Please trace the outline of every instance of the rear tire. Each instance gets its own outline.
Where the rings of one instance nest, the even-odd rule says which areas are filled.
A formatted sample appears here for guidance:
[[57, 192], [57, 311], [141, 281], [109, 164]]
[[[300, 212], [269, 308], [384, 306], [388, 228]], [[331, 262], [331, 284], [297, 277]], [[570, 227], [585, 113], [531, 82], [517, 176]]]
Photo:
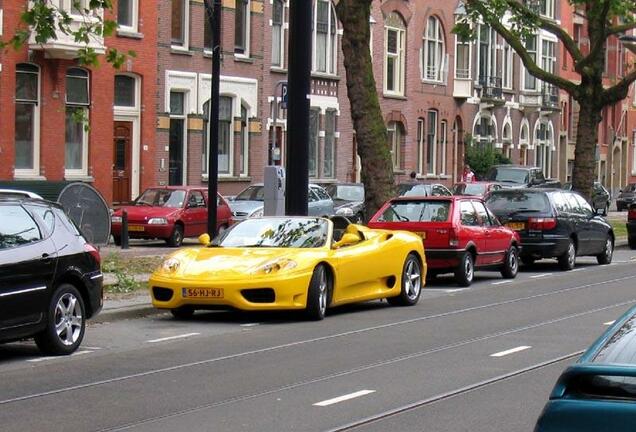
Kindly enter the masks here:
[[54, 355], [67, 355], [73, 353], [80, 345], [83, 339], [85, 331], [85, 309], [84, 302], [79, 292], [73, 285], [67, 284], [61, 284], [54, 293], [49, 304], [46, 316], [46, 328], [41, 332], [35, 336], [35, 342], [40, 350], [45, 354]]
[[501, 269], [501, 273], [504, 278], [509, 279], [513, 279], [517, 276], [519, 266], [518, 253], [516, 246], [511, 246], [505, 256], [503, 265]]
[[473, 280], [474, 276], [474, 262], [473, 257], [471, 253], [467, 251], [462, 254], [459, 264], [455, 271], [455, 279], [458, 285], [464, 287], [470, 286]]
[[391, 297], [387, 298], [388, 303], [394, 306], [412, 306], [417, 304], [421, 293], [422, 283], [422, 272], [420, 263], [416, 256], [412, 253], [410, 253], [405, 260], [403, 267], [401, 279], [401, 290], [399, 295], [395, 297]]
[[569, 239], [568, 247], [562, 255], [558, 257], [558, 263], [561, 270], [566, 271], [572, 270], [575, 266], [576, 258], [576, 249], [573, 239]]
[[192, 318], [194, 314], [195, 310], [192, 306], [180, 306], [182, 307], [171, 309], [170, 311], [174, 318], [178, 320], [187, 320]]
[[636, 249], [636, 238], [628, 238], [628, 244], [631, 250]]
[[324, 319], [329, 300], [330, 282], [325, 265], [320, 265], [315, 268], [308, 288], [307, 301], [305, 312], [308, 319], [318, 321]]
[[113, 241], [116, 246], [121, 246], [121, 237], [113, 235]]
[[179, 247], [182, 245], [183, 239], [184, 229], [182, 225], [178, 224], [176, 224], [171, 235], [168, 239], [166, 239], [167, 244], [171, 247]]
[[597, 255], [597, 260], [598, 264], [603, 265], [607, 265], [612, 262], [614, 247], [614, 242], [611, 236], [608, 234], [605, 245], [604, 250], [601, 254]]

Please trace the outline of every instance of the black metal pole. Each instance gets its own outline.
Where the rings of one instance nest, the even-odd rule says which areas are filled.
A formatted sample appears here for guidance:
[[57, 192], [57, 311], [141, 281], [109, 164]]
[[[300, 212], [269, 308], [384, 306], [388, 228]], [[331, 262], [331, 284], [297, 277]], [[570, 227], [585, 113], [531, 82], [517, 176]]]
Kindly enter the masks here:
[[285, 206], [286, 214], [304, 216], [308, 215], [308, 162], [310, 102], [309, 98], [311, 82], [311, 54], [312, 2], [307, 0], [290, 0], [289, 36], [288, 109], [288, 134], [286, 158], [286, 197]]
[[212, 238], [216, 235], [217, 229], [217, 204], [218, 182], [218, 168], [219, 104], [220, 80], [221, 42], [221, 25], [222, 15], [221, 0], [205, 0], [206, 17], [211, 28], [213, 53], [212, 58], [211, 93], [208, 122], [209, 128], [208, 141], [209, 145], [208, 158], [208, 212], [207, 231]]

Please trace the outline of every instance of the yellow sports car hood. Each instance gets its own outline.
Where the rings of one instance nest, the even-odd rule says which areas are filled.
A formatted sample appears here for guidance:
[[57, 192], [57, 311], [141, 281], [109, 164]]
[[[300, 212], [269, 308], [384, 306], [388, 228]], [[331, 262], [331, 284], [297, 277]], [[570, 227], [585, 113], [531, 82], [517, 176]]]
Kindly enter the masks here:
[[182, 277], [186, 279], [230, 279], [271, 275], [281, 275], [290, 271], [303, 269], [317, 257], [316, 250], [280, 248], [232, 248], [210, 247], [199, 247], [180, 250], [167, 259], [157, 271], [158, 274]]

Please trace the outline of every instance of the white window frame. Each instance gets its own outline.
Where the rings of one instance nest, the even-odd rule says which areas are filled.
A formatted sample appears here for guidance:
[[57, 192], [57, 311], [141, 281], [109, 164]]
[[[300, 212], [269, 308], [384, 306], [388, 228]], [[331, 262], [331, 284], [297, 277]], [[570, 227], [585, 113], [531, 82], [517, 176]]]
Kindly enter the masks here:
[[[526, 78], [529, 77], [529, 73], [525, 67], [522, 67], [521, 80], [521, 87], [522, 91], [529, 92], [535, 92], [539, 91], [539, 82], [538, 78], [531, 76], [534, 81], [534, 87], [527, 86]], [[533, 51], [527, 49], [529, 54], [533, 59], [536, 64], [539, 64], [538, 61], [540, 54], [541, 40], [538, 34], [532, 36], [535, 41], [535, 46]]]
[[401, 127], [397, 121], [390, 121], [387, 127], [387, 132], [392, 132], [392, 139], [390, 145], [390, 153], [391, 153], [393, 169], [396, 170], [401, 170], [401, 136], [402, 132]]
[[[446, 53], [444, 31], [440, 19], [435, 16], [430, 16], [427, 20], [427, 22], [422, 39], [422, 43], [421, 68], [421, 76], [423, 81], [440, 83], [443, 82], [443, 75], [446, 57]], [[432, 71], [428, 66], [431, 59], [433, 62]], [[433, 54], [429, 48], [429, 45], [434, 45]], [[433, 28], [433, 36], [429, 30], [431, 25]]]
[[418, 118], [417, 121], [416, 143], [417, 147], [417, 174], [422, 175], [426, 174], [424, 171], [425, 151], [426, 147], [425, 136], [425, 128], [426, 120], [423, 118]]
[[271, 63], [272, 67], [284, 69], [285, 67], [285, 49], [286, 33], [288, 28], [288, 24], [286, 21], [286, 9], [288, 4], [286, 0], [270, 0], [270, 4], [272, 5], [272, 18], [270, 21], [270, 26], [272, 29], [272, 35], [273, 35], [274, 22], [273, 21], [273, 10], [274, 4], [278, 1], [282, 4], [282, 18], [280, 26], [280, 39], [278, 48], [280, 55], [280, 61], [277, 63], [275, 63], [273, 58], [274, 52], [274, 38], [272, 37], [272, 54]]
[[38, 65], [30, 63], [25, 63], [38, 68], [37, 77], [38, 81], [37, 90], [37, 102], [34, 107], [34, 111], [33, 128], [34, 132], [33, 137], [33, 169], [14, 169], [14, 177], [18, 178], [22, 177], [26, 177], [30, 178], [40, 176], [40, 124], [41, 120], [40, 116], [41, 96], [41, 69]]
[[[401, 21], [404, 28], [399, 28], [385, 23], [384, 60], [384, 70], [383, 89], [385, 95], [404, 96], [405, 90], [405, 53], [406, 25], [403, 19], [396, 13], [394, 12], [387, 17], [387, 22], [391, 15], [396, 15]], [[396, 88], [391, 90], [388, 89], [388, 61], [389, 57], [395, 59], [394, 77], [393, 77]], [[397, 53], [388, 53], [388, 35], [390, 31], [395, 31], [397, 34]]]
[[[428, 110], [426, 113], [426, 151], [425, 158], [428, 162], [427, 175], [436, 175], [437, 171], [438, 141], [438, 133], [439, 113], [435, 110]], [[435, 114], [435, 120], [433, 125], [430, 124], [429, 119], [431, 118], [431, 114]], [[429, 149], [432, 151], [430, 160], [428, 156]], [[427, 138], [432, 135], [430, 140]]]
[[[67, 169], [65, 166], [65, 178], [83, 178], [88, 176], [88, 168], [89, 138], [90, 132], [86, 128], [82, 127], [82, 167], [79, 169]], [[66, 111], [70, 108], [81, 109], [86, 111], [86, 117], [90, 123], [91, 86], [90, 85], [91, 80], [90, 73], [86, 69], [74, 67], [69, 67], [65, 75], [65, 82], [69, 71], [73, 69], [79, 69], [86, 73], [86, 81], [88, 96], [88, 104], [69, 103], [67, 99], [67, 93], [68, 89], [65, 89], [65, 117], [66, 115]], [[65, 152], [66, 150], [66, 135], [65, 133]]]
[[[183, 44], [174, 44], [171, 39], [171, 49], [179, 51], [188, 51], [189, 49], [190, 20], [190, 0], [183, 0], [184, 13], [183, 28]], [[172, 26], [170, 31], [172, 31]]]
[[448, 124], [446, 120], [440, 120], [439, 139], [439, 153], [440, 165], [438, 169], [440, 175], [446, 175], [447, 151], [447, 144]]
[[[477, 73], [475, 78], [478, 84], [484, 84], [479, 81], [482, 79], [492, 78], [496, 77], [497, 69], [497, 34], [492, 27], [482, 23], [478, 25], [477, 34], [477, 38], [475, 39], [476, 49], [476, 61]], [[481, 38], [481, 26], [487, 27], [488, 31], [488, 36], [486, 66], [486, 76], [484, 77], [479, 76], [480, 71], [479, 66], [481, 62], [481, 51], [480, 46], [482, 41]]]
[[[183, 120], [184, 124], [183, 131], [183, 157], [182, 162], [183, 166], [182, 181], [183, 185], [187, 185], [188, 169], [188, 117], [190, 92], [186, 89], [174, 88], [167, 88], [167, 102], [166, 110], [168, 111], [170, 119], [176, 119]], [[170, 112], [170, 96], [172, 92], [183, 94], [183, 114], [174, 114]], [[167, 146], [169, 149], [169, 140]], [[169, 162], [168, 167], [169, 169]]]
[[[331, 0], [315, 0], [313, 6], [312, 31], [312, 72], [317, 74], [336, 75], [338, 63], [338, 37], [340, 33], [335, 8]], [[327, 20], [327, 42], [325, 47], [326, 51], [326, 71], [322, 71], [318, 70], [317, 61], [317, 33], [318, 22], [317, 11], [319, 2], [327, 3], [329, 4]], [[335, 25], [335, 29], [332, 30], [332, 25]]]
[[[242, 166], [239, 167], [238, 177], [249, 177], [249, 165], [250, 143], [251, 143], [250, 136], [250, 119], [249, 115], [250, 109], [246, 104], [241, 101], [241, 108], [240, 106], [241, 114], [240, 121], [243, 122], [243, 109], [245, 112], [245, 120], [244, 133], [242, 137], [242, 141], [240, 144], [241, 149], [240, 149], [243, 156]], [[233, 157], [230, 159], [234, 159]]]
[[508, 43], [504, 41], [502, 48], [502, 88], [506, 89], [511, 90], [513, 86], [514, 66], [513, 57], [514, 59], [514, 52], [512, 48]]
[[541, 2], [541, 6], [540, 15], [549, 18], [554, 19], [555, 17], [555, 0], [542, 0]]
[[[132, 25], [130, 26], [124, 25], [120, 25], [117, 19], [118, 29], [125, 32], [130, 32], [134, 33], [138, 32], [139, 10], [139, 0], [128, 0], [131, 2], [132, 10], [131, 17]], [[117, 7], [119, 8], [119, 2]]]
[[636, 174], [636, 131], [634, 131], [632, 135], [632, 163], [632, 167], [631, 172], [632, 176]]
[[[251, 36], [251, 12], [252, 2], [251, 0], [247, 0], [245, 22], [244, 36], [245, 38], [245, 46], [243, 52], [236, 52], [236, 40], [234, 46], [234, 53], [235, 57], [240, 58], [250, 58]], [[235, 2], [235, 9], [236, 7], [236, 0]]]
[[[469, 40], [462, 42], [459, 36], [455, 34], [455, 67], [454, 78], [462, 80], [467, 78], [468, 80], [472, 79], [472, 61], [473, 43]], [[468, 47], [468, 68], [466, 76], [458, 76], [458, 64], [459, 56], [457, 55], [458, 51], [458, 47], [463, 45]]]
[[116, 73], [115, 78], [118, 76], [123, 76], [134, 79], [134, 106], [126, 106], [114, 105], [114, 110], [121, 112], [139, 113], [141, 104], [140, 100], [141, 98], [141, 81], [140, 76], [130, 73]]

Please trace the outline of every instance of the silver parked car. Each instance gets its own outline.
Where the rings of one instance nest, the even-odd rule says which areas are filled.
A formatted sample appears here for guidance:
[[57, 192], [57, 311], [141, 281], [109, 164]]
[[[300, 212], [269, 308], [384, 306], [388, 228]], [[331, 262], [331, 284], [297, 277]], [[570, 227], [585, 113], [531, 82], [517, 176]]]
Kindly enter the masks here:
[[[256, 184], [248, 187], [228, 201], [234, 221], [238, 221], [250, 218], [259, 217], [263, 217], [264, 201], [264, 184]], [[321, 187], [314, 184], [309, 184], [308, 209], [309, 216], [329, 216], [334, 214], [334, 205], [333, 201], [327, 192]]]

